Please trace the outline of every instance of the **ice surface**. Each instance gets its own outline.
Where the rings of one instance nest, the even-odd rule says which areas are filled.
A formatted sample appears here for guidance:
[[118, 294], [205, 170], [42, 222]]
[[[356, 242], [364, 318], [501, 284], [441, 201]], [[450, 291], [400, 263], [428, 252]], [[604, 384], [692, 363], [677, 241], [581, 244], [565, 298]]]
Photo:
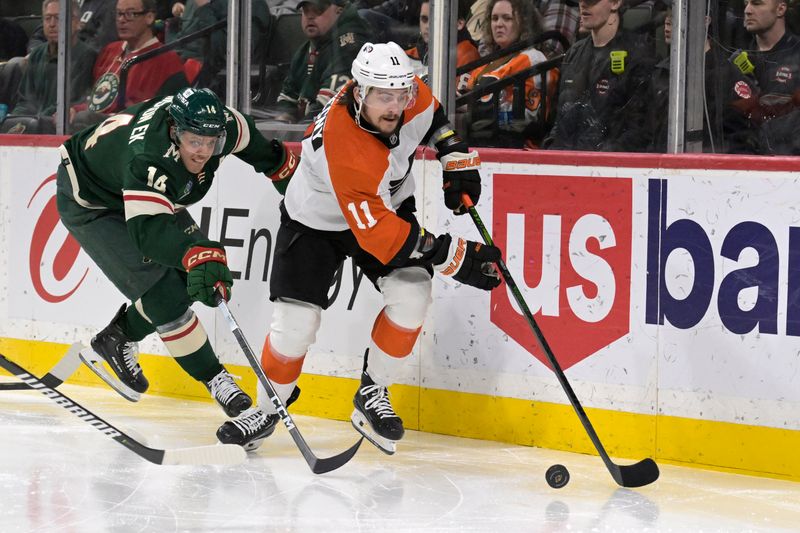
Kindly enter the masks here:
[[[800, 483], [707, 471], [661, 464], [661, 478], [653, 485], [639, 489], [617, 488], [598, 457], [409, 431], [391, 458], [366, 443], [352, 461], [336, 472], [314, 476], [282, 425], [245, 464], [233, 467], [189, 466], [160, 466], [150, 464], [35, 391], [0, 391], [0, 531], [116, 532], [407, 531], [478, 531], [510, 533], [520, 531], [797, 531], [800, 523]], [[215, 443], [214, 431], [226, 417], [212, 404], [144, 395], [138, 404], [129, 403], [109, 390], [66, 385], [59, 390], [135, 438], [144, 437], [150, 446], [173, 448]], [[329, 456], [344, 450], [358, 439], [350, 423], [296, 416], [298, 426], [317, 456]], [[567, 465], [572, 479], [564, 489], [552, 489], [545, 483], [544, 471], [555, 462]]]

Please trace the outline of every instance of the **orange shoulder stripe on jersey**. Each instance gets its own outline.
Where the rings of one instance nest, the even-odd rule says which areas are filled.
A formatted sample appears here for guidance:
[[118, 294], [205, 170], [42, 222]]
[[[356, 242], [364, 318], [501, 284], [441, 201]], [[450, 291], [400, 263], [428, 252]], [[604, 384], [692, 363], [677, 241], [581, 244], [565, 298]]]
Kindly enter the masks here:
[[387, 207], [378, 192], [389, 166], [389, 149], [375, 137], [358, 126], [348, 112], [346, 106], [335, 104], [328, 113], [323, 131], [325, 152], [332, 187], [342, 212], [360, 247], [385, 264], [394, 258], [408, 238], [412, 226]]

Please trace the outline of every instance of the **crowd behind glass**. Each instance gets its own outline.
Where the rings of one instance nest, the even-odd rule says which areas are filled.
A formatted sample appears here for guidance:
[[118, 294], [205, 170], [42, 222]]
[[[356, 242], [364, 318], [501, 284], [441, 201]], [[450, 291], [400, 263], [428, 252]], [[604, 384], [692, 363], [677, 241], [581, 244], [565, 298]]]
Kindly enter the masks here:
[[[448, 4], [459, 20], [452, 44], [456, 59], [456, 124], [471, 145], [535, 150], [550, 149], [663, 153], [667, 148], [672, 12], [671, 0], [462, 0]], [[184, 86], [209, 87], [224, 98], [226, 57], [228, 0], [87, 0], [71, 2], [69, 133], [95, 123], [134, 103], [170, 93]], [[432, 6], [427, 0], [250, 0], [252, 27], [251, 111], [264, 129], [281, 130], [309, 123], [349, 77], [350, 64], [363, 42], [397, 41], [412, 59], [423, 83], [429, 83], [430, 45]], [[703, 152], [790, 155], [800, 150], [794, 125], [798, 122], [798, 80], [800, 9], [796, 0], [709, 0], [707, 10], [703, 62]], [[55, 134], [57, 80], [59, 0], [4, 2], [0, 8], [0, 133]]]

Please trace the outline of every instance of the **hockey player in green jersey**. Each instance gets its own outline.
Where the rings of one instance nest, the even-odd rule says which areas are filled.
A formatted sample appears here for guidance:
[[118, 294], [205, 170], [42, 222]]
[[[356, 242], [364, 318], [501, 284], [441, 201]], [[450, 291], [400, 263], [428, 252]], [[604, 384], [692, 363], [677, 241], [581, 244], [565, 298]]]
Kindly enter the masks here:
[[184, 371], [203, 383], [228, 416], [236, 416], [253, 404], [218, 361], [204, 329], [190, 306], [195, 300], [214, 307], [214, 293], [219, 288], [229, 299], [233, 282], [223, 246], [203, 235], [185, 207], [200, 201], [209, 190], [222, 157], [232, 154], [266, 174], [281, 191], [298, 164], [298, 158], [277, 140], [268, 141], [258, 132], [251, 118], [223, 105], [211, 90], [185, 89], [174, 96], [149, 100], [136, 105], [70, 137], [60, 148], [62, 161], [57, 171], [57, 205], [63, 224], [131, 304], [123, 305], [110, 324], [91, 340], [92, 349], [107, 361], [123, 384], [141, 394], [150, 386], [138, 362], [138, 342], [155, 331]]

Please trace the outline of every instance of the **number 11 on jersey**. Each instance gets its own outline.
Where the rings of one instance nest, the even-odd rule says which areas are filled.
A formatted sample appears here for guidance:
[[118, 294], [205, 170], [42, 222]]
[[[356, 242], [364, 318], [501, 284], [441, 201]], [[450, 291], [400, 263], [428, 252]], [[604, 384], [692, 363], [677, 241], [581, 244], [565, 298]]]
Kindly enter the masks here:
[[372, 215], [369, 208], [368, 202], [365, 200], [358, 204], [367, 222], [366, 224], [362, 221], [357, 208], [354, 202], [351, 202], [347, 205], [348, 209], [352, 214], [358, 228], [361, 230], [371, 228], [377, 224], [377, 222]]

